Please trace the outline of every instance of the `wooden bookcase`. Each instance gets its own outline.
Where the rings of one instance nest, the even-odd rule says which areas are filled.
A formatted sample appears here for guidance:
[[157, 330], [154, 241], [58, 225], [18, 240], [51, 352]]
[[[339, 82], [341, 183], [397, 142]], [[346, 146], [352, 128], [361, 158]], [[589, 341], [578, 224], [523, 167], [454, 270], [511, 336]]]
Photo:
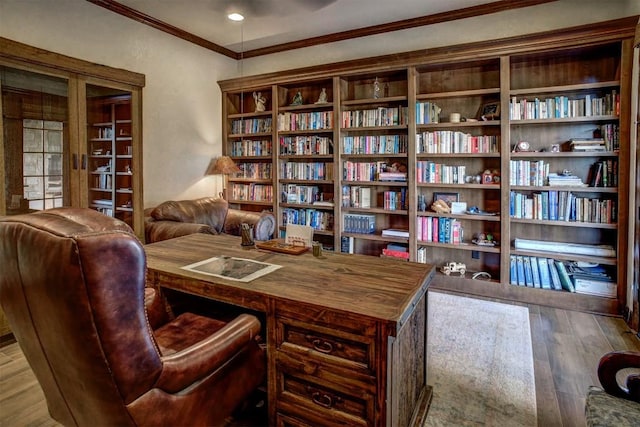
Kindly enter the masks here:
[[[461, 292], [528, 303], [543, 304], [593, 312], [620, 313], [626, 297], [627, 241], [619, 236], [628, 235], [631, 79], [634, 19], [626, 19], [529, 36], [341, 63], [219, 82], [225, 98], [225, 140], [268, 138], [276, 148], [259, 160], [272, 165], [273, 200], [259, 207], [274, 210], [282, 233], [288, 221], [302, 223], [302, 218], [333, 217], [332, 222], [314, 222], [314, 238], [330, 248], [380, 257], [389, 244], [407, 248], [410, 262], [428, 262], [439, 266], [452, 261], [465, 263], [469, 272], [465, 276], [437, 274], [433, 286]], [[512, 285], [511, 265], [519, 256], [533, 261], [543, 258], [601, 264], [618, 282], [616, 298]], [[259, 135], [237, 135], [230, 131], [233, 120], [254, 119], [257, 113], [240, 113], [239, 107], [253, 111], [253, 98], [239, 102], [238, 93], [258, 90], [271, 94], [269, 110], [260, 114], [273, 122], [272, 130]], [[613, 257], [550, 253], [515, 248], [515, 239], [608, 245], [616, 249]], [[588, 187], [549, 185], [544, 178], [525, 183], [523, 173], [531, 173], [531, 167], [557, 173], [570, 172], [588, 184], [596, 162], [608, 169], [608, 184]], [[599, 206], [604, 218], [549, 218], [548, 197], [574, 195], [582, 206]], [[605, 151], [578, 152], [569, 150], [569, 140], [590, 138], [607, 132], [616, 136]], [[532, 113], [540, 104], [551, 105], [546, 99], [561, 100], [570, 112], [561, 116], [515, 116], [516, 106]], [[460, 213], [438, 213], [429, 208], [435, 198], [456, 199], [467, 204]], [[379, 180], [378, 168], [393, 165], [406, 172], [406, 180]], [[456, 231], [452, 241], [434, 240], [433, 223], [446, 224]], [[292, 141], [331, 141], [324, 151], [295, 149]], [[537, 213], [532, 216], [515, 211], [515, 199], [523, 206], [535, 203]], [[332, 124], [317, 128], [303, 127], [317, 119], [333, 117]], [[382, 229], [407, 229], [408, 237], [382, 235]], [[490, 235], [495, 246], [475, 245], [471, 240]], [[291, 171], [323, 171], [323, 176], [291, 175]], [[353, 232], [354, 217], [361, 220], [359, 231], [371, 225], [370, 233]], [[489, 272], [490, 280], [471, 279], [472, 272]], [[246, 156], [236, 156], [227, 145], [224, 150], [239, 162], [252, 160]], [[326, 104], [315, 104], [323, 88], [328, 95]], [[247, 202], [230, 198], [242, 208], [256, 209]], [[302, 104], [290, 105], [296, 93], [302, 94]], [[598, 100], [613, 107], [599, 112]], [[585, 101], [594, 108], [584, 112]]]
[[134, 198], [134, 187], [133, 182], [135, 165], [133, 161], [134, 146], [133, 148], [131, 98], [130, 94], [121, 96], [93, 97], [87, 97], [87, 117], [88, 121], [87, 142], [88, 203], [90, 208], [95, 209], [105, 214], [122, 220], [133, 227]]

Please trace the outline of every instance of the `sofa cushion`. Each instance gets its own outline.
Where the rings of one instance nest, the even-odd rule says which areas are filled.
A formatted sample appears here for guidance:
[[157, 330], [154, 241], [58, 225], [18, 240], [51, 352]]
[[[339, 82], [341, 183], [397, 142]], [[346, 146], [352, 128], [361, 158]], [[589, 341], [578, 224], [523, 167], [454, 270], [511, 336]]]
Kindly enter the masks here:
[[607, 393], [599, 387], [591, 386], [588, 393], [585, 409], [586, 420], [588, 426], [602, 426], [628, 427], [640, 425], [640, 403], [635, 402], [621, 398], [615, 397]]
[[151, 211], [151, 217], [158, 221], [165, 220], [189, 223], [206, 224], [213, 228], [218, 233], [222, 233], [228, 208], [228, 203], [223, 199], [211, 197], [206, 197], [193, 200], [170, 201], [163, 202]]

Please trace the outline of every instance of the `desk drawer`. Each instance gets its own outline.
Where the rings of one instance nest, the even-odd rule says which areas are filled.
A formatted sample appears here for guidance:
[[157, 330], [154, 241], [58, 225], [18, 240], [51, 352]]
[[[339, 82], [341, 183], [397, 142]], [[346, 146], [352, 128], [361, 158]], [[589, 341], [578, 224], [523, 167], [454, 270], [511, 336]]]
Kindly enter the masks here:
[[291, 419], [282, 425], [345, 426], [369, 426], [368, 420], [372, 420], [374, 416], [374, 398], [372, 394], [362, 392], [354, 394], [340, 390], [325, 383], [317, 383], [313, 377], [301, 375], [281, 369], [277, 376], [277, 400], [278, 412], [282, 414], [290, 414], [299, 419], [295, 421]]

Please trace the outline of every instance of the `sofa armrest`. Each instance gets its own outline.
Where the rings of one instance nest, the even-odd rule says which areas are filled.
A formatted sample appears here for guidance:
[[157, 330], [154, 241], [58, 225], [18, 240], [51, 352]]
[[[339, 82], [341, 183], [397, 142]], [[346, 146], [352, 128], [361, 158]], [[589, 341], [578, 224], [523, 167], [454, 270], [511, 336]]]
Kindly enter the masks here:
[[611, 395], [635, 401], [640, 403], [640, 376], [637, 372], [629, 375], [625, 383], [626, 390], [619, 385], [616, 376], [619, 370], [630, 368], [640, 368], [640, 352], [628, 351], [614, 351], [607, 354], [601, 358], [598, 368], [598, 377], [604, 390]]
[[213, 228], [208, 225], [193, 223], [188, 223], [173, 221], [166, 221], [162, 220], [158, 221], [151, 220], [146, 222], [145, 227], [145, 233], [146, 243], [152, 243], [173, 238], [196, 233], [213, 234], [218, 234]]
[[270, 212], [265, 211], [260, 213], [256, 212], [244, 211], [236, 209], [229, 209], [226, 216], [224, 226], [224, 232], [228, 234], [240, 236], [242, 223], [246, 223], [253, 227], [254, 233], [253, 237], [257, 240], [269, 240], [275, 231], [275, 216]]

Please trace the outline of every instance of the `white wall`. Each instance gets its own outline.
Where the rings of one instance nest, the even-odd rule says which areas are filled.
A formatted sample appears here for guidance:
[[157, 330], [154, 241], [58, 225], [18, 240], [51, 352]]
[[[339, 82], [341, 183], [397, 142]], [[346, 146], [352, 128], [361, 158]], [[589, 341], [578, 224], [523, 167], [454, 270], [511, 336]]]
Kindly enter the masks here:
[[140, 73], [146, 75], [146, 85], [143, 91], [143, 173], [145, 207], [154, 206], [164, 200], [217, 195], [221, 188], [221, 180], [217, 177], [205, 177], [204, 173], [211, 158], [221, 154], [221, 95], [217, 81], [235, 74], [237, 69], [235, 61], [121, 16], [83, 0], [0, 0], [0, 36], [51, 51], [93, 62]]
[[[143, 93], [144, 189], [145, 208], [168, 199], [194, 198], [218, 193], [221, 187], [219, 178], [202, 176], [210, 159], [221, 154], [221, 97], [217, 81], [237, 76], [239, 67], [230, 59], [121, 16], [83, 0], [0, 0], [0, 36], [44, 49], [93, 62], [142, 73], [146, 76], [146, 86]], [[640, 14], [640, 2], [636, 0], [560, 0], [548, 4], [392, 33], [345, 41], [245, 60], [243, 66], [243, 76], [352, 59], [504, 37], [584, 24]]]

